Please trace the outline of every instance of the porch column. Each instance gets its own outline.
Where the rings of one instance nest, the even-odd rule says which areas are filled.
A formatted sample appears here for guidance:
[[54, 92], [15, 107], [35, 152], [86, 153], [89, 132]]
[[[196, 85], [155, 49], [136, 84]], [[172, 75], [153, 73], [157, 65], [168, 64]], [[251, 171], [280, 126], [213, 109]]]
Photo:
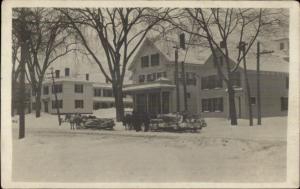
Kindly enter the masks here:
[[133, 110], [136, 110], [136, 93], [134, 93], [133, 96]]
[[149, 113], [149, 93], [146, 93], [146, 112]]
[[162, 90], [160, 90], [160, 114], [164, 113], [162, 112], [163, 108], [163, 103], [162, 94]]

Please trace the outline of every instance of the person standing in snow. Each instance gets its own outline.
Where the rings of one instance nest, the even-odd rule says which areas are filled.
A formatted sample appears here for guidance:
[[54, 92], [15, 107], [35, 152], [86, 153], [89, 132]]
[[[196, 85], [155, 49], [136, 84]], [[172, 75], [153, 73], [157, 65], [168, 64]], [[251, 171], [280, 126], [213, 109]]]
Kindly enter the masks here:
[[143, 115], [143, 122], [145, 129], [144, 127], [144, 132], [148, 132], [150, 123], [150, 118], [148, 113], [146, 112], [144, 112]]
[[141, 129], [142, 120], [141, 122], [141, 116], [139, 112], [133, 111], [133, 120], [134, 130], [135, 128], [136, 132], [139, 132]]
[[75, 124], [75, 115], [70, 115], [69, 118], [70, 126], [71, 130], [75, 130], [75, 126], [74, 128]]

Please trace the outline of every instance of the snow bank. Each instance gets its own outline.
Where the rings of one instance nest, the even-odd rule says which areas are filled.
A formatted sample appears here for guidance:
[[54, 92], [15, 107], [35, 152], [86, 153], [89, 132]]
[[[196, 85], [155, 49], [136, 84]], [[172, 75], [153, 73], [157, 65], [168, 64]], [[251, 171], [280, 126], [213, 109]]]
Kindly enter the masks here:
[[[95, 116], [101, 118], [111, 118], [115, 119], [116, 117], [116, 109], [114, 108], [107, 108], [105, 109], [99, 109], [94, 111], [93, 114]], [[125, 108], [125, 111], [131, 111], [133, 110], [129, 108]]]
[[[230, 138], [238, 139], [257, 140], [269, 140], [286, 141], [287, 133], [287, 117], [275, 117], [263, 118], [261, 126], [256, 125], [256, 119], [254, 119], [254, 126], [250, 127], [249, 125], [249, 121], [244, 119], [238, 119], [238, 126], [231, 126], [229, 120], [222, 118], [204, 118], [207, 123], [207, 127], [203, 128], [198, 134], [190, 133], [179, 133], [157, 132], [150, 132], [146, 133], [142, 132], [137, 133], [132, 131], [126, 131], [121, 122], [116, 122], [115, 117], [115, 108], [111, 108], [107, 109], [99, 109], [92, 114], [100, 118], [111, 118], [115, 120], [115, 124], [114, 131], [109, 131], [111, 134], [122, 135], [156, 136], [162, 136], [160, 137], [171, 136], [179, 136], [194, 137], [199, 135], [203, 137]], [[43, 113], [40, 118], [36, 118], [34, 113], [26, 115], [26, 131], [30, 132], [31, 129], [39, 131], [59, 132], [63, 131], [70, 132], [75, 132], [70, 130], [70, 126], [68, 122], [63, 122], [61, 126], [58, 125], [58, 120], [57, 115], [54, 115]], [[80, 133], [91, 132], [96, 134], [98, 132], [109, 132], [100, 130], [99, 131], [89, 130], [76, 130], [76, 133]], [[18, 129], [18, 116], [14, 116], [12, 122], [13, 128]], [[126, 109], [126, 111], [130, 111], [130, 109]]]

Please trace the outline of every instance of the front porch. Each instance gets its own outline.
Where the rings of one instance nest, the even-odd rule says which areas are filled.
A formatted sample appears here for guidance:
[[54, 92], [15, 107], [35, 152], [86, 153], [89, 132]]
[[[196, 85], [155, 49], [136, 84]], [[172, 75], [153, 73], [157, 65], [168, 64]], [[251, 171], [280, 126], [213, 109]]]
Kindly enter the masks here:
[[166, 80], [159, 80], [154, 82], [139, 84], [134, 84], [125, 86], [123, 91], [127, 94], [131, 95], [133, 99], [133, 109], [138, 112], [147, 112], [147, 113], [156, 115], [157, 114], [166, 114], [171, 112], [172, 106], [172, 91], [174, 90], [175, 86], [176, 85], [171, 84], [170, 81]]

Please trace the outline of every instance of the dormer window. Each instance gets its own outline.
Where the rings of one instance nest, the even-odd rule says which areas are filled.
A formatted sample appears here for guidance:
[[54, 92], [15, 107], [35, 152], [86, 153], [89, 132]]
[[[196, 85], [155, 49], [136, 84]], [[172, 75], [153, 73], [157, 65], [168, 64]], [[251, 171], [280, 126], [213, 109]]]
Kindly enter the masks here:
[[141, 58], [141, 67], [144, 68], [145, 67], [149, 67], [149, 56], [144, 56], [142, 57]]
[[159, 54], [158, 53], [156, 54], [152, 54], [151, 57], [151, 66], [158, 66], [159, 64]]

